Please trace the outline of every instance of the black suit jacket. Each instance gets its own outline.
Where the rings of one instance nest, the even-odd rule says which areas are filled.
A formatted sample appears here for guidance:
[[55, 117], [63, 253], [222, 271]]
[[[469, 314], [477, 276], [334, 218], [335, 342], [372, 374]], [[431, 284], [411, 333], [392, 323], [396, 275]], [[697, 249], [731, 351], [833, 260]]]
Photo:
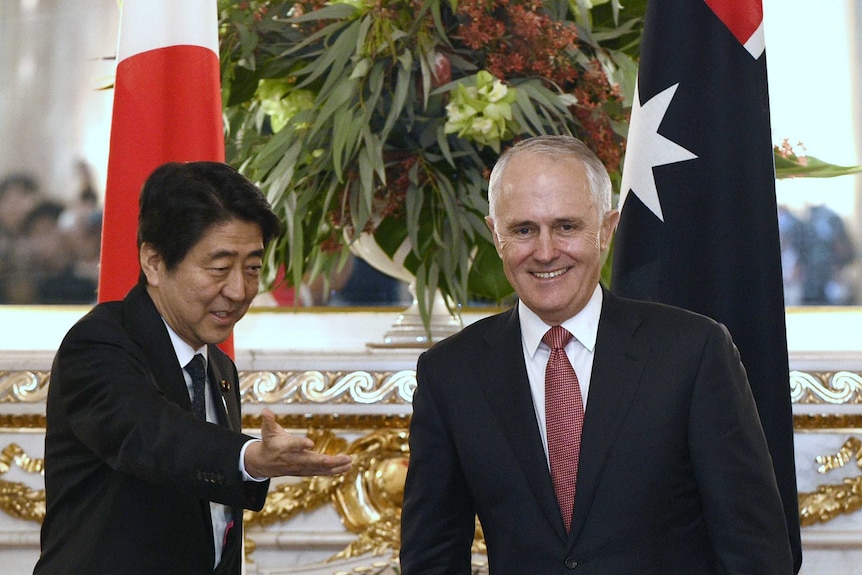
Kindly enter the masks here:
[[261, 509], [269, 483], [244, 482], [238, 467], [241, 447], [250, 438], [240, 433], [240, 402], [237, 370], [231, 360], [215, 346], [208, 346], [210, 382], [230, 382], [230, 391], [223, 394], [227, 426], [202, 422], [193, 415], [185, 381], [165, 326], [146, 290], [135, 287], [123, 301], [99, 304], [71, 328], [60, 346], [53, 365], [47, 401], [47, 426], [45, 442], [45, 478], [47, 511], [41, 534], [42, 553], [34, 573], [38, 575], [76, 574], [99, 575], [168, 574], [185, 575], [213, 573], [214, 554], [209, 501], [232, 506], [236, 527], [230, 532], [218, 573], [240, 574], [242, 508]]
[[792, 574], [792, 560], [784, 518], [767, 447], [743, 367], [727, 330], [712, 320], [674, 308], [625, 300], [604, 293], [582, 439], [576, 499], [570, 534], [565, 533], [541, 441], [524, 362], [517, 309], [479, 321], [419, 356], [410, 435], [411, 457], [403, 504], [401, 564], [404, 574], [468, 575], [475, 513], [484, 529], [491, 575], [611, 574]]

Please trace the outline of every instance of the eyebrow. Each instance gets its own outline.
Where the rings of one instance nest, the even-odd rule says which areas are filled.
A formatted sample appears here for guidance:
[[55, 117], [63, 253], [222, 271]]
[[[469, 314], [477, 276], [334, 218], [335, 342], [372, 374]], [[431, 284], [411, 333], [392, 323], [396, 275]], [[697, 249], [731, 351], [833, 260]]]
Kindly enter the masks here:
[[[209, 258], [212, 260], [228, 257], [235, 257], [239, 255], [238, 251], [223, 249], [225, 250], [219, 250], [209, 255]], [[255, 250], [249, 253], [247, 257], [258, 257], [262, 258], [265, 250], [262, 247], [261, 249]]]
[[520, 221], [517, 221], [509, 223], [504, 223], [504, 228], [516, 228], [526, 226], [535, 225], [535, 222], [528, 220], [524, 220]]
[[[584, 218], [557, 218], [552, 221], [551, 225], [567, 224], [566, 223], [578, 226], [581, 226], [585, 224]], [[512, 229], [525, 226], [534, 226], [541, 225], [532, 220], [521, 220], [509, 223], [502, 222], [506, 229]]]

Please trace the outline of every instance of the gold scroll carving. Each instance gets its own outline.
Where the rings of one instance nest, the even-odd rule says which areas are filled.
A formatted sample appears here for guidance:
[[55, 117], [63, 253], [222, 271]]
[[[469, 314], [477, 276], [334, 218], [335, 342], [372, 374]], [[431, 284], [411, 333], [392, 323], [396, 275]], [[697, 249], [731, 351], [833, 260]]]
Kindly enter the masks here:
[[0, 403], [30, 403], [43, 402], [47, 395], [47, 385], [49, 377], [49, 371], [37, 371], [21, 370], [19, 371], [0, 371]]
[[[35, 490], [23, 483], [0, 480], [0, 507], [4, 512], [13, 517], [41, 523], [45, 515], [45, 493], [44, 489]], [[43, 473], [43, 460], [39, 458], [30, 458], [18, 444], [13, 443], [6, 446], [0, 453], [0, 476], [5, 475], [14, 465], [28, 473]]]
[[[265, 506], [260, 512], [246, 511], [244, 517], [245, 525], [266, 525], [287, 521], [301, 513], [308, 512], [331, 503], [337, 512], [347, 530], [357, 535], [356, 541], [330, 559], [346, 559], [367, 554], [378, 556], [397, 553], [400, 546], [400, 520], [404, 486], [409, 458], [408, 433], [406, 429], [385, 429], [372, 431], [348, 445], [329, 430], [309, 430], [308, 436], [315, 441], [315, 450], [327, 453], [347, 453], [353, 456], [353, 468], [347, 474], [336, 477], [312, 477], [271, 487]], [[482, 527], [477, 523], [473, 547], [473, 553], [486, 553]]]
[[347, 558], [371, 552], [377, 556], [397, 550], [400, 544], [400, 514], [408, 457], [407, 430], [375, 430], [348, 445], [328, 430], [313, 430], [307, 435], [315, 441], [315, 450], [330, 453], [347, 453], [353, 456], [353, 468], [345, 475], [334, 477], [310, 477], [297, 482], [280, 484], [270, 489], [264, 509], [256, 513], [247, 511], [244, 518], [247, 525], [267, 525], [288, 520], [300, 513], [311, 511], [323, 505], [333, 504], [347, 530], [357, 535], [357, 539], [336, 557]]
[[[850, 514], [862, 508], [862, 475], [850, 478], [844, 478], [840, 484], [820, 484], [814, 492], [806, 493], [799, 493], [799, 500], [800, 522], [803, 527], [827, 522], [843, 514]], [[862, 441], [857, 437], [849, 437], [834, 454], [817, 456], [816, 461], [818, 465], [817, 472], [823, 474], [838, 469], [855, 460], [856, 466], [862, 469]]]
[[862, 404], [862, 373], [845, 371], [827, 372], [805, 372], [792, 370], [790, 374], [791, 401], [796, 404]]

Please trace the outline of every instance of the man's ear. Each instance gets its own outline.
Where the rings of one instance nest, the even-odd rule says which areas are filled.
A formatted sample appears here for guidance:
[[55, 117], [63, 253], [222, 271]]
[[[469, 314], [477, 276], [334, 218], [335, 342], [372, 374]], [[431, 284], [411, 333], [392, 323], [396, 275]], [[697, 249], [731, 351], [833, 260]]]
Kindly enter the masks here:
[[141, 245], [139, 252], [139, 257], [141, 269], [147, 279], [148, 285], [155, 286], [159, 285], [160, 278], [165, 269], [163, 260], [161, 255], [158, 251], [152, 244], [146, 242]]
[[620, 214], [619, 210], [611, 210], [607, 213], [606, 213], [601, 225], [601, 235], [600, 240], [601, 246], [601, 250], [606, 250], [610, 245], [611, 241], [620, 219]]

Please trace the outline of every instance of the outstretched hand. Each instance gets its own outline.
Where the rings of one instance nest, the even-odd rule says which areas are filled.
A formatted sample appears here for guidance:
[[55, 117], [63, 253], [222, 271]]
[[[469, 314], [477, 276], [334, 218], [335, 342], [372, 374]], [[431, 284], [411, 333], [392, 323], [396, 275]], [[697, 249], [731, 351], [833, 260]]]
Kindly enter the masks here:
[[314, 443], [311, 439], [290, 434], [276, 422], [275, 415], [271, 410], [265, 408], [262, 412], [261, 436], [263, 441], [252, 443], [245, 452], [245, 470], [251, 475], [258, 478], [288, 476], [337, 475], [348, 471], [352, 464], [352, 458], [347, 455], [327, 455], [312, 451]]

